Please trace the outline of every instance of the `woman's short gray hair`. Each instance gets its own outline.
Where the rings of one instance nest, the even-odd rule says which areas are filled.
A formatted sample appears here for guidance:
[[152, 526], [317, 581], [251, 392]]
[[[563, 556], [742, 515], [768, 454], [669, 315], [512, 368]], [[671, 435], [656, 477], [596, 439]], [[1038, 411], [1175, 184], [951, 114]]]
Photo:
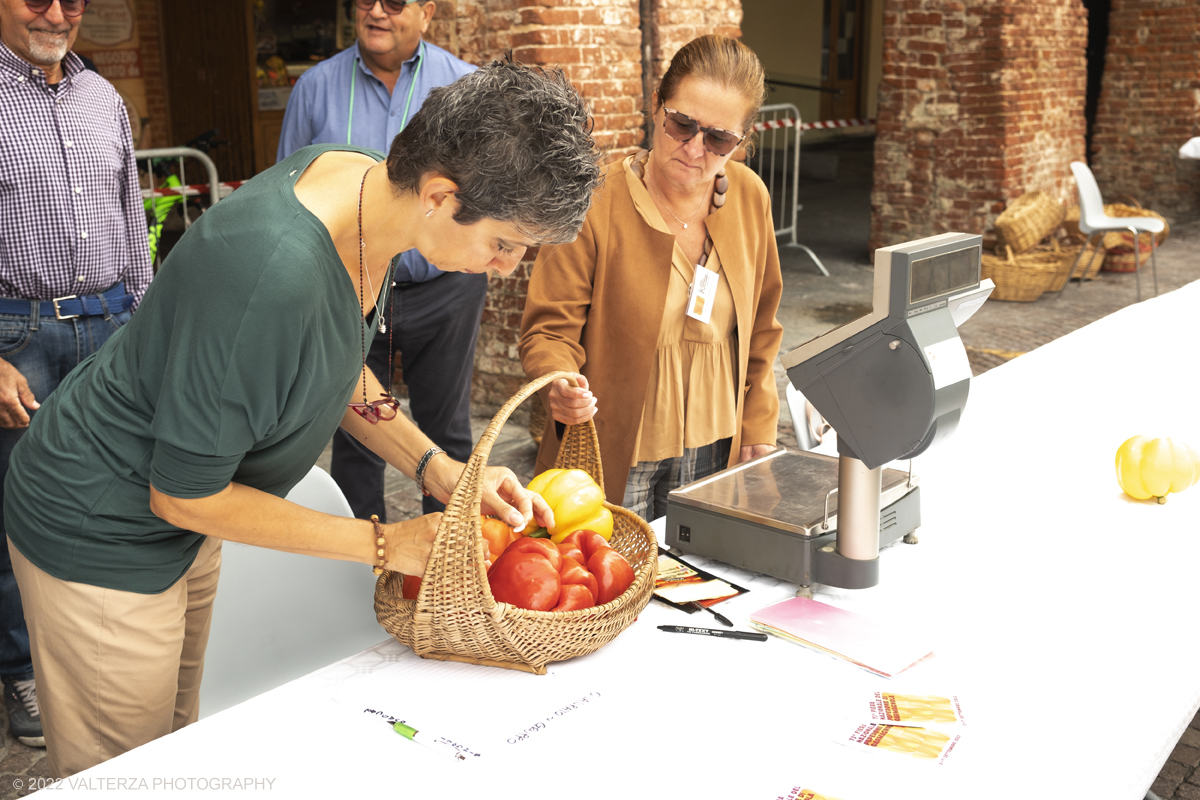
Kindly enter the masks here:
[[418, 192], [422, 177], [435, 172], [458, 184], [456, 222], [467, 226], [485, 218], [514, 223], [521, 232], [539, 243], [572, 242], [581, 228], [600, 178], [599, 153], [591, 136], [592, 122], [585, 102], [559, 69], [530, 68], [507, 58], [484, 66], [446, 87], [435, 88], [403, 131], [394, 139], [387, 160], [388, 177], [396, 190]]

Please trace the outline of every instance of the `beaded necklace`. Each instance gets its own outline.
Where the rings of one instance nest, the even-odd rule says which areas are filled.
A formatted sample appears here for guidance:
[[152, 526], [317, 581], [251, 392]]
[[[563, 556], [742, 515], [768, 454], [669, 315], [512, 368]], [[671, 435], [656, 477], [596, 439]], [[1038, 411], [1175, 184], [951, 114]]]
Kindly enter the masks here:
[[[380, 331], [388, 330], [388, 363], [387, 386], [380, 400], [368, 401], [366, 390], [366, 334], [364, 276], [369, 280], [364, 264], [365, 243], [362, 224], [362, 205], [366, 179], [370, 168], [364, 173], [360, 186], [357, 214], [359, 247], [359, 282], [360, 330], [363, 369], [362, 380], [363, 398], [361, 402], [349, 402], [348, 406], [373, 425], [381, 420], [389, 421], [397, 417], [399, 402], [391, 393], [393, 347], [390, 327], [381, 319]], [[393, 277], [394, 263], [390, 262], [385, 278], [384, 286], [390, 286]], [[391, 317], [393, 297], [389, 290], [387, 315]], [[376, 314], [380, 314], [380, 309], [376, 307]]]

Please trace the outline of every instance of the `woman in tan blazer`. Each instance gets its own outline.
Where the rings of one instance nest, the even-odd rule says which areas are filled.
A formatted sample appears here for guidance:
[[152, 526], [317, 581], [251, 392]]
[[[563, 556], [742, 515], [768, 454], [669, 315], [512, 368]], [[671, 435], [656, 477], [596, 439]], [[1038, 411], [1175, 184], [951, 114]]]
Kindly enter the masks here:
[[665, 514], [667, 491], [775, 448], [779, 404], [773, 369], [783, 331], [775, 316], [781, 292], [781, 276], [768, 192], [755, 173], [730, 158], [751, 132], [764, 94], [764, 72], [755, 54], [738, 41], [717, 35], [694, 39], [677, 53], [653, 98], [654, 147], [612, 165], [575, 242], [541, 249], [531, 276], [519, 345], [523, 368], [530, 379], [561, 369], [576, 372], [578, 387], [559, 379], [543, 392], [549, 415], [538, 458], [538, 471], [553, 466], [563, 426], [595, 418], [608, 498], [649, 520]]

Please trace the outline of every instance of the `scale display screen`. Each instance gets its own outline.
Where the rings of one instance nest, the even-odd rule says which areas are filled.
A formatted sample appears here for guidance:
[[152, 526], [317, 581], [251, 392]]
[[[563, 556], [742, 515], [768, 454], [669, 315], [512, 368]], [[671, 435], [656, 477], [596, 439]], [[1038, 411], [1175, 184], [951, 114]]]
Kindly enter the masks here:
[[981, 247], [977, 245], [912, 261], [910, 265], [910, 293], [909, 304], [911, 305], [973, 287], [978, 284], [981, 255]]

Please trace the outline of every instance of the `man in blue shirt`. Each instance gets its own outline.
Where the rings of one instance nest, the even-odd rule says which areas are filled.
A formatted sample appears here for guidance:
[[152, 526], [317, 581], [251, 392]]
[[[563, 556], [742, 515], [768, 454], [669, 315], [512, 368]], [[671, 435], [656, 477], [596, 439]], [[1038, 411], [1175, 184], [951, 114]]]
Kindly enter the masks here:
[[[353, 46], [307, 70], [295, 84], [285, 112], [277, 159], [281, 160], [298, 149], [316, 143], [348, 143], [388, 152], [392, 141], [422, 105], [432, 88], [449, 84], [476, 68], [421, 38], [436, 11], [433, 0], [352, 0], [345, 1], [355, 16], [357, 40]], [[400, 352], [403, 377], [409, 389], [412, 416], [425, 434], [457, 460], [466, 461], [474, 447], [470, 426], [470, 399], [474, 354], [487, 287], [485, 274], [442, 273], [413, 249], [398, 256], [390, 331], [381, 331], [369, 348], [368, 364], [386, 387], [389, 383], [389, 341]], [[344, 492], [357, 518], [376, 514], [386, 522], [384, 500], [384, 462], [340, 429], [334, 437], [331, 473]], [[423, 498], [423, 513], [441, 511], [444, 506], [430, 497]]]

